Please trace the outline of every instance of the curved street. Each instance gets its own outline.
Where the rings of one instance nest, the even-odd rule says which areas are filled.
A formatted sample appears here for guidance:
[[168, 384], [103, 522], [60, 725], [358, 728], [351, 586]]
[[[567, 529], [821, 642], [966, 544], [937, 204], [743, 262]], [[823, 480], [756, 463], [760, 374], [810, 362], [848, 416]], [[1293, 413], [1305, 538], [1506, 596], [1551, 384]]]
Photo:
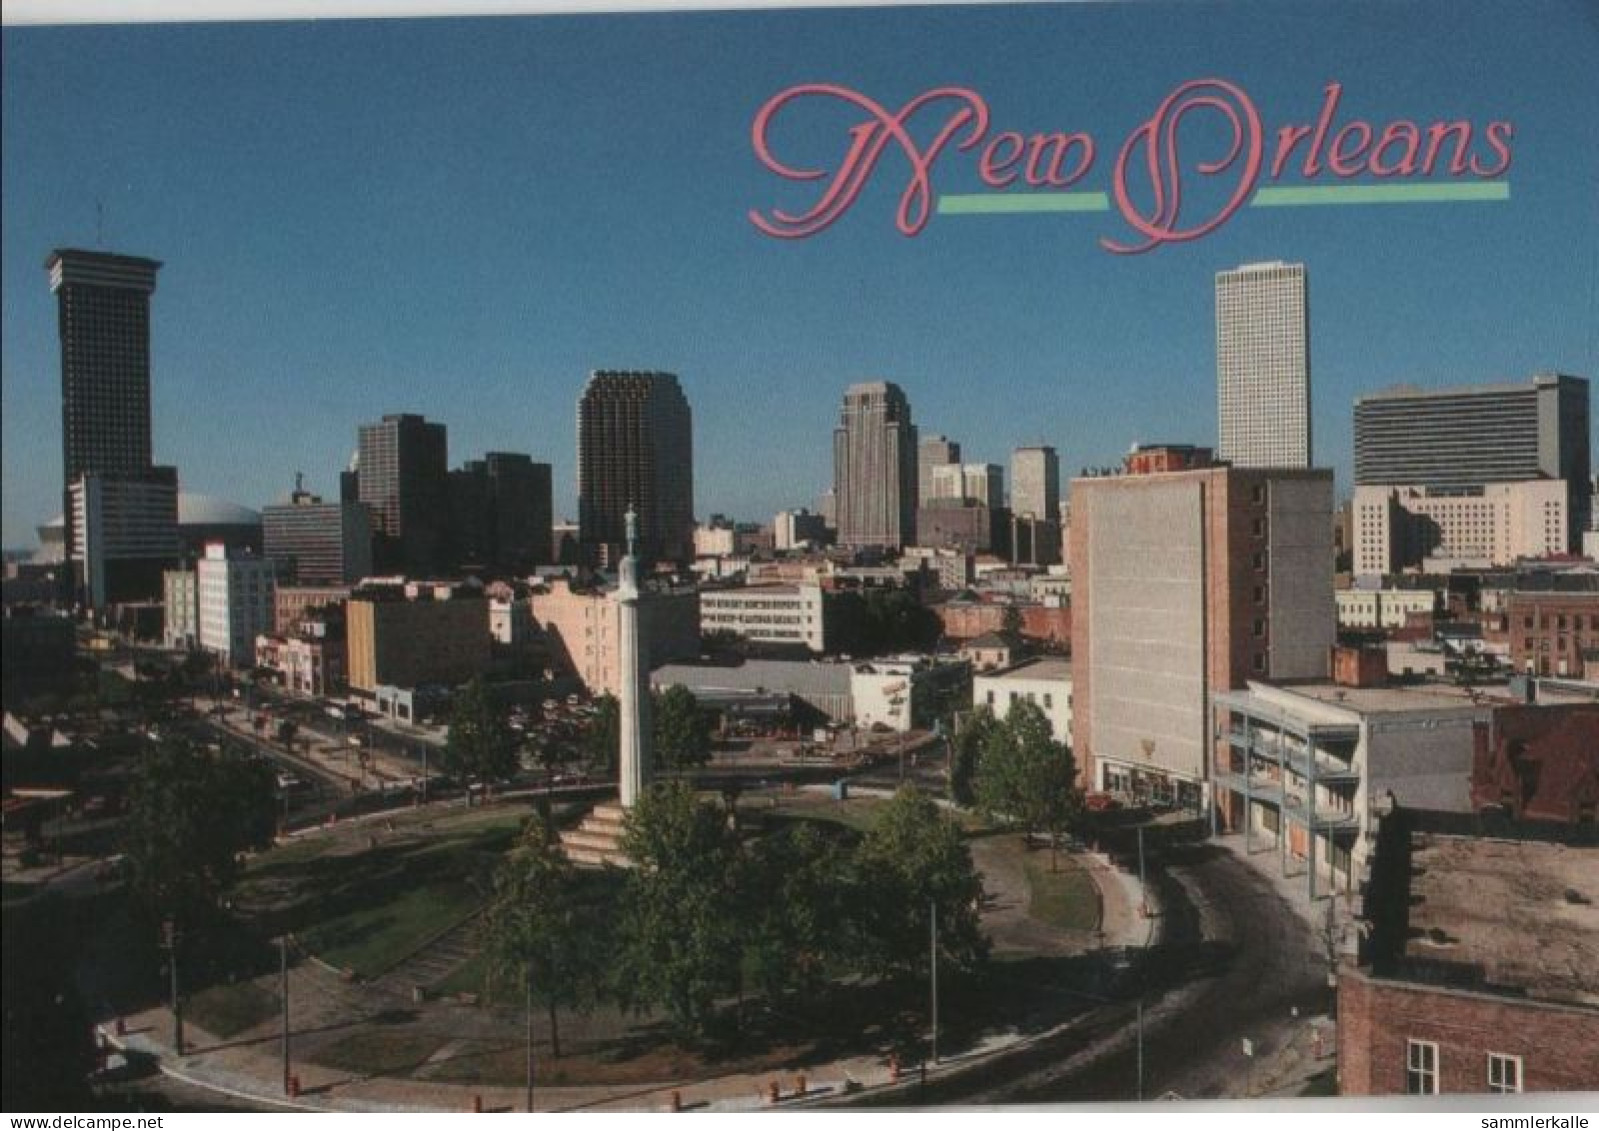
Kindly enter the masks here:
[[[1143, 956], [1144, 1042], [1143, 1098], [1153, 1099], [1172, 1094], [1185, 1099], [1240, 1097], [1258, 1093], [1260, 1066], [1295, 1038], [1305, 1019], [1328, 1008], [1326, 971], [1311, 931], [1261, 874], [1230, 851], [1211, 843], [1168, 849], [1165, 861], [1151, 861], [1150, 880], [1159, 897], [1162, 921], [1159, 941]], [[978, 1069], [931, 1084], [913, 1103], [1028, 1103], [1129, 1100], [1139, 1097], [1136, 1028], [1139, 963], [1133, 964], [1114, 1000], [1063, 1034]], [[1254, 1062], [1242, 1052], [1245, 1037], [1253, 1042]]]

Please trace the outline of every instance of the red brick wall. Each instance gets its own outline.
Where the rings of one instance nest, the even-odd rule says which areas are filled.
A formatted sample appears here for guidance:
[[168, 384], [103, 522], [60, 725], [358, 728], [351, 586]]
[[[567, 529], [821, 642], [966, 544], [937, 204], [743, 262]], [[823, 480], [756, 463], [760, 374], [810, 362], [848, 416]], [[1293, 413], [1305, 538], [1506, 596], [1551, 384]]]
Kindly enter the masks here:
[[1518, 1001], [1459, 991], [1382, 981], [1346, 967], [1341, 973], [1338, 994], [1339, 1091], [1344, 1095], [1385, 1095], [1405, 1093], [1407, 1042], [1412, 1039], [1437, 1043], [1440, 1093], [1487, 1093], [1487, 1053], [1492, 1052], [1522, 1057], [1523, 1091], [1573, 1091], [1599, 1089], [1599, 1009]]
[[1599, 649], [1599, 593], [1550, 593], [1545, 594], [1514, 594], [1507, 603], [1507, 618], [1510, 637], [1511, 661], [1516, 671], [1525, 672], [1530, 664], [1536, 675], [1580, 678], [1585, 676], [1584, 650]]
[[[954, 640], [968, 640], [985, 634], [1002, 630], [1006, 605], [1002, 603], [937, 606], [934, 610], [942, 621], [944, 635]], [[1025, 638], [1069, 644], [1072, 630], [1071, 608], [1067, 607], [1052, 608], [1039, 605], [1025, 605], [1020, 607], [1022, 615], [1022, 633]]]

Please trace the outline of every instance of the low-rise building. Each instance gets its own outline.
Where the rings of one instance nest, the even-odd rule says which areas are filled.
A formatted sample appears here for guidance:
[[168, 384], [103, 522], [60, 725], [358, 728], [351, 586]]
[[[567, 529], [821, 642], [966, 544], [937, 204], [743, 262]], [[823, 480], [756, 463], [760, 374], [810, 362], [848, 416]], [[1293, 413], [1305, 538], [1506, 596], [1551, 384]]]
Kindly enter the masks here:
[[1541, 676], [1584, 678], [1599, 674], [1599, 592], [1554, 591], [1548, 592], [1517, 591], [1510, 594], [1506, 604], [1505, 618], [1510, 638], [1510, 661], [1515, 671]]
[[280, 635], [292, 634], [298, 624], [308, 616], [314, 615], [331, 606], [342, 606], [352, 594], [352, 588], [345, 586], [292, 586], [280, 584], [276, 589], [274, 600], [274, 633]]
[[1517, 819], [1593, 824], [1599, 811], [1599, 704], [1501, 706], [1487, 723], [1478, 724], [1475, 732], [1471, 788], [1473, 806], [1479, 811], [1498, 809]]
[[802, 646], [817, 654], [826, 652], [824, 593], [819, 585], [753, 585], [748, 587], [702, 590], [699, 601], [700, 628], [703, 633], [724, 632], [758, 643], [777, 645]]
[[1353, 589], [1339, 590], [1335, 595], [1339, 628], [1403, 629], [1412, 614], [1431, 614], [1439, 609], [1439, 595], [1431, 589]]
[[[1276, 849], [1282, 873], [1302, 876], [1310, 893], [1354, 890], [1368, 851], [1373, 804], [1393, 800], [1403, 806], [1462, 813], [1471, 812], [1470, 779], [1476, 725], [1490, 721], [1494, 707], [1471, 689], [1440, 684], [1415, 687], [1351, 687], [1324, 681], [1280, 687], [1251, 681], [1244, 690], [1214, 693], [1215, 744], [1209, 789], [1213, 829], [1244, 834], [1250, 843], [1264, 842]], [[1107, 788], [1143, 799], [1153, 783], [1140, 783], [1136, 771], [1105, 782]]]
[[[556, 578], [530, 596], [532, 616], [538, 628], [546, 633], [555, 665], [580, 679], [591, 694], [619, 694], [621, 684], [620, 609], [613, 590], [581, 588], [565, 578]], [[649, 663], [652, 668], [667, 662], [697, 657], [700, 651], [700, 596], [694, 589], [651, 588], [639, 605], [639, 616], [649, 650]]]
[[412, 688], [425, 684], [456, 685], [483, 673], [489, 667], [490, 643], [487, 603], [480, 587], [439, 582], [384, 582], [360, 586], [350, 597], [346, 606], [349, 687], [373, 697], [381, 686]]
[[1591, 1090], [1599, 1076], [1599, 843], [1593, 836], [1553, 835], [1547, 826], [1504, 821], [1481, 834], [1478, 817], [1452, 818], [1399, 807], [1383, 818], [1363, 899], [1358, 954], [1338, 970], [1338, 1088], [1342, 1095], [1507, 1094]]
[[343, 610], [339, 609], [327, 617], [302, 619], [292, 635], [260, 635], [256, 641], [256, 665], [276, 674], [284, 688], [299, 694], [322, 697], [342, 695], [348, 686], [347, 641]]
[[972, 707], [987, 707], [997, 718], [1004, 719], [1018, 702], [1025, 701], [1037, 704], [1049, 721], [1053, 737], [1064, 744], [1070, 744], [1072, 708], [1072, 678], [1070, 661], [1053, 657], [1042, 657], [1027, 660], [999, 670], [974, 672]]
[[963, 660], [943, 660], [913, 656], [881, 659], [853, 665], [850, 678], [855, 725], [864, 728], [883, 727], [898, 733], [929, 726], [952, 709], [962, 708], [969, 702], [971, 666]]
[[735, 666], [688, 663], [667, 663], [652, 671], [651, 686], [658, 690], [680, 685], [690, 690], [703, 705], [738, 714], [744, 706], [755, 708], [780, 699], [787, 703], [790, 717], [801, 722], [848, 724], [854, 719], [850, 664], [839, 661], [809, 661], [752, 659]]
[[1008, 667], [1016, 656], [1017, 650], [1013, 643], [1000, 633], [990, 632], [966, 641], [960, 649], [960, 655], [972, 664], [974, 671], [989, 672]]

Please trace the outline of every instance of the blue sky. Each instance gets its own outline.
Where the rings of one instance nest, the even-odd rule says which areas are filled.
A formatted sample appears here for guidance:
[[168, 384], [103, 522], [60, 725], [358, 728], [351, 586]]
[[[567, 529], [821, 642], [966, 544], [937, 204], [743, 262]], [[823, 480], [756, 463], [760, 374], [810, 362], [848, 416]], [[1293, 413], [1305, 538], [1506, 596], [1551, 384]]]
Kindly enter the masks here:
[[[5, 28], [3, 47], [3, 509], [5, 545], [31, 544], [33, 526], [60, 510], [59, 360], [43, 258], [54, 245], [96, 246], [96, 201], [103, 205], [103, 247], [165, 261], [154, 303], [154, 439], [158, 461], [177, 464], [185, 487], [259, 506], [289, 490], [295, 470], [330, 494], [362, 422], [396, 410], [421, 412], [448, 425], [452, 466], [489, 449], [526, 451], [555, 465], [556, 511], [575, 512], [575, 402], [592, 368], [661, 368], [679, 373], [695, 413], [696, 509], [764, 520], [777, 508], [810, 504], [830, 480], [830, 437], [843, 387], [869, 377], [899, 381], [923, 430], [960, 438], [970, 458], [1003, 462], [1018, 443], [1054, 443], [1067, 469], [1114, 462], [1133, 440], [1215, 441], [1213, 273], [1246, 261], [1304, 261], [1310, 274], [1316, 460], [1349, 479], [1352, 398], [1400, 380], [1437, 384], [1516, 378], [1547, 370], [1599, 373], [1599, 8], [1572, 3], [1242, 3], [1132, 4], [77, 28]], [[1509, 202], [1244, 210], [1211, 237], [1126, 258], [1099, 249], [1100, 236], [1128, 234], [1113, 215], [942, 216], [908, 240], [891, 223], [905, 163], [892, 154], [850, 214], [811, 240], [774, 241], [753, 229], [747, 211], [806, 202], [754, 160], [749, 123], [765, 99], [795, 82], [838, 82], [895, 107], [929, 87], [959, 83], [982, 93], [999, 129], [1091, 131], [1101, 147], [1089, 188], [1104, 189], [1120, 141], [1181, 81], [1224, 76], [1249, 91], [1268, 127], [1314, 120], [1327, 81], [1345, 84], [1341, 118], [1511, 120], [1516, 128]], [[799, 159], [838, 153], [843, 118], [796, 112], [779, 136]], [[934, 174], [943, 191], [978, 189], [969, 157]]]

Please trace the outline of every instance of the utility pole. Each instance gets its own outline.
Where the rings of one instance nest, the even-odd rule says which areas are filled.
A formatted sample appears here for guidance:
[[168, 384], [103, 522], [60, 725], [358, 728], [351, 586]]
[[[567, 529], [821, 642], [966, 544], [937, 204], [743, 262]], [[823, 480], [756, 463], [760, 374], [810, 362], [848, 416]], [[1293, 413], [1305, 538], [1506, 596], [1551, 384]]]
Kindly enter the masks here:
[[534, 1023], [533, 963], [530, 957], [527, 964], [525, 979], [526, 1079], [526, 1111], [531, 1114], [534, 1110], [535, 1061], [534, 1056]]
[[1143, 973], [1140, 969], [1140, 981], [1139, 998], [1136, 1009], [1137, 1045], [1137, 1084], [1136, 1099], [1140, 1101], [1144, 1100], [1144, 1040], [1142, 981]]
[[170, 1004], [173, 1015], [173, 1035], [176, 1054], [181, 1057], [184, 1053], [184, 1032], [178, 966], [178, 953], [180, 936], [175, 919], [168, 919], [163, 924], [166, 948], [169, 954], [169, 982]]
[[1144, 829], [1141, 824], [1137, 831], [1138, 859], [1141, 913], [1146, 919], [1149, 915], [1149, 907], [1147, 897], [1144, 842]]
[[938, 1012], [938, 921], [936, 900], [930, 901], [931, 919], [931, 1062], [936, 1065], [938, 1061], [938, 1035], [939, 1031]]
[[288, 935], [284, 934], [279, 940], [280, 958], [281, 1035], [281, 1045], [283, 1084], [284, 1094], [291, 1094], [291, 1085], [290, 1002], [288, 972]]

